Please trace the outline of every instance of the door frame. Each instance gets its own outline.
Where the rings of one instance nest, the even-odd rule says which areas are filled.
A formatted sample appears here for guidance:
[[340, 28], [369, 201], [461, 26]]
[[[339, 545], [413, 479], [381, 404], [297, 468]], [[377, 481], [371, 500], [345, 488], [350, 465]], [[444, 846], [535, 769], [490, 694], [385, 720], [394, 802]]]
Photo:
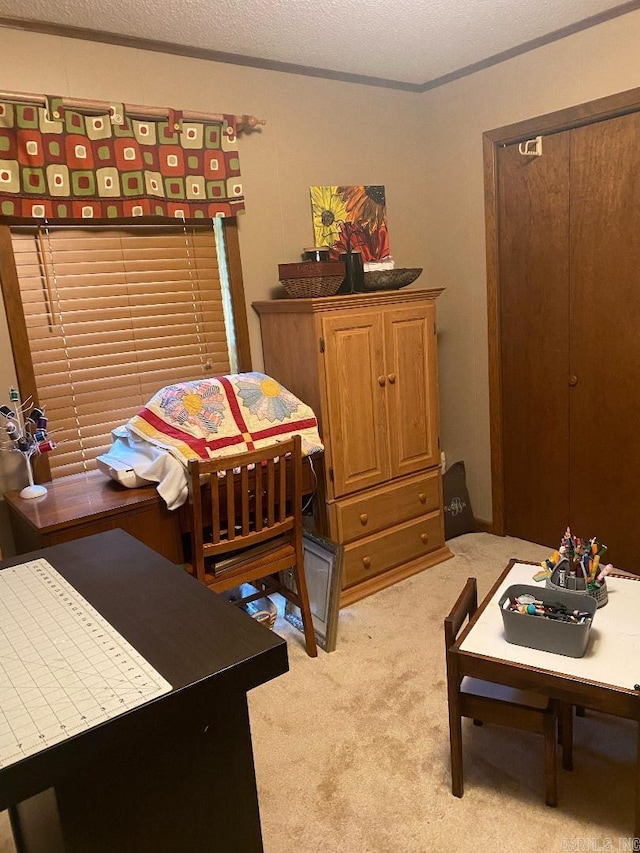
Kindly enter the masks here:
[[492, 533], [505, 536], [506, 518], [504, 479], [502, 389], [502, 351], [500, 329], [501, 284], [499, 274], [499, 238], [497, 168], [497, 151], [502, 146], [578, 127], [635, 112], [640, 111], [640, 87], [627, 91], [488, 131], [483, 134], [483, 158], [485, 201], [485, 234], [486, 238], [489, 392], [492, 502]]

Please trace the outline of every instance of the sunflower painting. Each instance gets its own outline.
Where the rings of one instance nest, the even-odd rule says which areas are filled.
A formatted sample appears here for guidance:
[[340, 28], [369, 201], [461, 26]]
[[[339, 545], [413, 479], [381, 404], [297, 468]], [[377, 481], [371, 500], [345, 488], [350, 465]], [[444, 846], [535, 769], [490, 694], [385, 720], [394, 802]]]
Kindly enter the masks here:
[[338, 260], [340, 253], [351, 250], [360, 250], [364, 262], [378, 261], [386, 258], [390, 255], [386, 216], [385, 186], [377, 185], [366, 186], [337, 186], [311, 187], [311, 199], [315, 246], [330, 246], [330, 257]]

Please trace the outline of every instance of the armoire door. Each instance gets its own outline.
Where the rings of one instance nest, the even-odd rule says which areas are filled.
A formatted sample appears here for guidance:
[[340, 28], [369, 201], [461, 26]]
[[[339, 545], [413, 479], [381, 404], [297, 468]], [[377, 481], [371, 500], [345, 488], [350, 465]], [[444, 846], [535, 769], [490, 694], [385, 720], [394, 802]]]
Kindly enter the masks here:
[[384, 327], [382, 312], [378, 310], [354, 314], [348, 311], [321, 319], [325, 348], [325, 375], [332, 460], [333, 494], [337, 497], [382, 483], [390, 477], [387, 441], [387, 420], [385, 400]]
[[439, 464], [439, 421], [437, 387], [435, 305], [431, 303], [392, 310], [385, 315], [385, 358], [391, 474], [395, 477], [417, 472]]
[[640, 418], [640, 348], [637, 343], [640, 311], [640, 113], [633, 113], [543, 137], [541, 157], [522, 155], [517, 144], [506, 147], [499, 154], [499, 225], [503, 438], [506, 533], [555, 547], [568, 523], [578, 536], [595, 536], [610, 547], [607, 558], [620, 568], [640, 570], [633, 539], [640, 498], [640, 442], [637, 435]]

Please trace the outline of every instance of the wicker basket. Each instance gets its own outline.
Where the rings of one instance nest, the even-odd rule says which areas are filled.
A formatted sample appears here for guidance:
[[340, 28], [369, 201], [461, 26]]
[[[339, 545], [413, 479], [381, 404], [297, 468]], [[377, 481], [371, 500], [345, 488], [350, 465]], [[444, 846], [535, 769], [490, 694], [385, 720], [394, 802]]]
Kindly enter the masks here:
[[312, 298], [330, 296], [336, 294], [345, 276], [319, 276], [319, 277], [295, 279], [282, 279], [281, 283], [291, 298]]
[[279, 264], [279, 278], [288, 295], [293, 298], [310, 298], [330, 296], [336, 294], [345, 276], [345, 267], [343, 263], [337, 262], [305, 262], [307, 263]]

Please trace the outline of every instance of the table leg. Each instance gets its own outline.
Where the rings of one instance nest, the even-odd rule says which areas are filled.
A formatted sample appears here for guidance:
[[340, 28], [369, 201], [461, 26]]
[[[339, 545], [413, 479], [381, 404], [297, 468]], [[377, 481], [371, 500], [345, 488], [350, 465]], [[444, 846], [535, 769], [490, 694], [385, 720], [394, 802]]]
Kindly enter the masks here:
[[57, 808], [54, 789], [50, 788], [43, 792], [9, 808], [9, 813], [14, 843], [17, 853], [30, 853], [40, 851], [46, 851], [52, 853], [64, 853], [64, 844], [57, 819]]
[[455, 679], [450, 679], [448, 686], [448, 695], [450, 742], [452, 794], [457, 797], [462, 797], [464, 792], [462, 741], [462, 723], [460, 709], [459, 683], [451, 683]]
[[574, 709], [571, 703], [563, 701], [560, 705], [560, 716], [559, 720], [561, 733], [562, 763], [563, 769], [570, 771], [573, 769], [573, 715]]
[[545, 756], [544, 762], [545, 770], [545, 801], [547, 805], [553, 807], [557, 806], [557, 783], [556, 760], [556, 715], [546, 714], [543, 721], [543, 725]]
[[638, 720], [637, 743], [636, 771], [635, 788], [635, 803], [634, 826], [634, 832], [636, 840], [640, 839], [640, 720]]
[[[194, 853], [263, 853], [246, 696], [227, 695], [222, 703], [212, 703], [204, 720], [192, 721], [180, 714], [149, 736], [132, 726], [123, 732], [118, 742], [106, 743], [94, 752], [91, 766], [56, 783], [56, 787], [12, 808], [12, 826], [20, 853], [115, 853], [139, 853], [144, 850], [165, 853], [187, 850]], [[60, 846], [52, 847], [51, 838], [61, 838]]]

